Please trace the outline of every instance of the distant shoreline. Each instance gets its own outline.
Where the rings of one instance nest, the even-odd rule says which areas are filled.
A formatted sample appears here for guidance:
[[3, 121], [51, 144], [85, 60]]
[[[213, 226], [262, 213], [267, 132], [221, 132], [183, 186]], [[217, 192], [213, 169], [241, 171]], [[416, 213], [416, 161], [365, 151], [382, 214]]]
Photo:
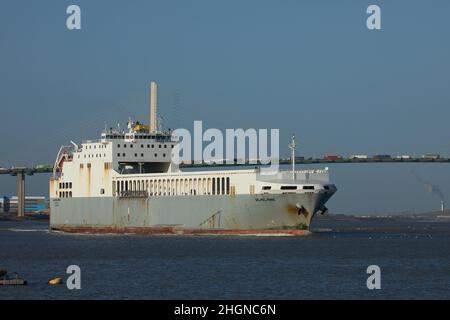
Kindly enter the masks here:
[[432, 212], [412, 213], [391, 213], [371, 215], [367, 214], [361, 215], [349, 214], [329, 213], [322, 216], [316, 215], [315, 219], [320, 220], [327, 220], [331, 219], [335, 220], [344, 219], [401, 219], [421, 219], [425, 218], [430, 219], [450, 219], [450, 211], [436, 211]]
[[17, 213], [0, 213], [0, 221], [12, 221], [37, 220], [49, 220], [49, 216], [48, 213], [27, 213], [26, 212], [25, 217], [19, 217], [18, 218]]

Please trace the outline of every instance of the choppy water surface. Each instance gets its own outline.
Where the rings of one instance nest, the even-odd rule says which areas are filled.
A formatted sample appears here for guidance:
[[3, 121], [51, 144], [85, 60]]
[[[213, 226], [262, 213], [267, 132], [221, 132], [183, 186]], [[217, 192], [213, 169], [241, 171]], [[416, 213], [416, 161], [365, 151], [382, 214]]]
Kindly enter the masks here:
[[[210, 299], [290, 299], [399, 298], [450, 299], [450, 219], [431, 220], [419, 219], [346, 219], [316, 221], [313, 226], [314, 233], [307, 237], [241, 237], [163, 236], [158, 237], [123, 235], [72, 235], [48, 233], [46, 222], [16, 222], [0, 221], [0, 268], [6, 268], [10, 273], [17, 272], [29, 282], [28, 287], [0, 287], [0, 299]], [[46, 284], [49, 279], [55, 277], [67, 278], [65, 271], [68, 265], [79, 264], [82, 274], [82, 290], [68, 290], [66, 286], [50, 286]], [[373, 264], [379, 265], [382, 271], [382, 290], [369, 291], [366, 287], [366, 267]]]

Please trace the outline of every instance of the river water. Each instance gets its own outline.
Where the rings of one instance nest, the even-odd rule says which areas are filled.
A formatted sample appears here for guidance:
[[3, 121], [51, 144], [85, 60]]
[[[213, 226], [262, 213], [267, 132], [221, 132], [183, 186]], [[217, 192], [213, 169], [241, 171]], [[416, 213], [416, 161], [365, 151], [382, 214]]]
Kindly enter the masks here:
[[[0, 221], [0, 268], [7, 268], [10, 274], [16, 272], [28, 281], [28, 286], [0, 286], [0, 299], [348, 299], [450, 299], [450, 219], [363, 218], [315, 220], [312, 235], [304, 237], [155, 236], [117, 235], [76, 235], [49, 233], [46, 221], [26, 221], [22, 222]], [[67, 280], [66, 268], [70, 265], [78, 265], [81, 269], [81, 290], [69, 290], [66, 285], [50, 286], [46, 282], [55, 276]], [[381, 270], [381, 290], [368, 290], [366, 284], [367, 276], [366, 270], [369, 265], [378, 265]]]

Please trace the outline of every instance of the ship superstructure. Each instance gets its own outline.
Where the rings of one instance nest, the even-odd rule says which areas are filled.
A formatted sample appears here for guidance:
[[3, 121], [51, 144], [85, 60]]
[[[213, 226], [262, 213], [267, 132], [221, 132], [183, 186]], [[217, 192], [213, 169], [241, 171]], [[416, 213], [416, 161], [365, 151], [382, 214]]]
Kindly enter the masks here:
[[[73, 232], [96, 232], [182, 233], [217, 234], [280, 233], [299, 234], [308, 229], [314, 214], [326, 212], [325, 202], [336, 192], [336, 187], [329, 183], [328, 169], [318, 170], [296, 170], [280, 171], [273, 175], [263, 175], [259, 168], [240, 170], [181, 171], [172, 161], [172, 152], [177, 143], [171, 132], [161, 130], [157, 123], [157, 85], [152, 81], [151, 88], [150, 126], [129, 120], [127, 130], [109, 129], [103, 131], [99, 140], [88, 140], [81, 143], [61, 147], [56, 159], [50, 185], [51, 220], [50, 225], [52, 229]], [[295, 142], [290, 145], [295, 149]]]

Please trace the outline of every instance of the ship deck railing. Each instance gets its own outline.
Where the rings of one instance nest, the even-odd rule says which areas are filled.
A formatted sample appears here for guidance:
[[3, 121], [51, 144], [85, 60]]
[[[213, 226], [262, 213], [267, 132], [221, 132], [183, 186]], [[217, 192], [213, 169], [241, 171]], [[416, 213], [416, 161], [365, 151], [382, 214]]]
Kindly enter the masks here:
[[326, 169], [314, 169], [312, 170], [295, 170], [294, 172], [291, 170], [281, 170], [273, 174], [263, 174], [261, 173], [257, 175], [257, 180], [278, 183], [291, 181], [297, 183], [329, 183], [329, 171]]

